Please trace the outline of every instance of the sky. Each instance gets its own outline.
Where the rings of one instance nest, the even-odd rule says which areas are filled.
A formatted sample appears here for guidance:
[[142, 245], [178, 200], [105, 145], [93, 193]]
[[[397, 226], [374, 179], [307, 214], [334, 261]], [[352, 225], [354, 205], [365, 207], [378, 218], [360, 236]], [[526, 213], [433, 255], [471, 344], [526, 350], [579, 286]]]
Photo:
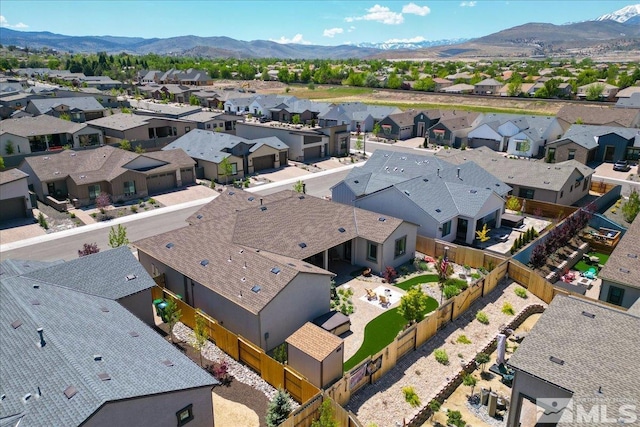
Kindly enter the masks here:
[[421, 1], [417, 0], [342, 0], [237, 0], [233, 1], [215, 0], [158, 0], [154, 1], [120, 0], [31, 1], [21, 0], [2, 0], [0, 8], [0, 26], [22, 31], [43, 31], [76, 36], [103, 35], [157, 38], [189, 35], [204, 36], [225, 36], [240, 40], [268, 40], [284, 43], [310, 44], [331, 46], [345, 44], [455, 39], [480, 37], [508, 28], [530, 22], [544, 22], [558, 24], [590, 20], [630, 5], [635, 2], [610, 0], [590, 1], [464, 0]]

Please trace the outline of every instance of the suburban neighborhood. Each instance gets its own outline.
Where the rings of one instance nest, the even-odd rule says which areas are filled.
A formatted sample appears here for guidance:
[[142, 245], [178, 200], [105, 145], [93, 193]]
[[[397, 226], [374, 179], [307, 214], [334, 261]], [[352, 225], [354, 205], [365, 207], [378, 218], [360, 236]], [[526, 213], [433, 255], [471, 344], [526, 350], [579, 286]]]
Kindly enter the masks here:
[[633, 359], [640, 349], [640, 65], [634, 60], [596, 60], [586, 55], [477, 58], [473, 61], [357, 58], [328, 60], [240, 58], [214, 59], [204, 55], [63, 52], [12, 45], [0, 47], [5, 56], [0, 69], [0, 426], [43, 426], [392, 427], [449, 426], [517, 427], [639, 424], [639, 368]]

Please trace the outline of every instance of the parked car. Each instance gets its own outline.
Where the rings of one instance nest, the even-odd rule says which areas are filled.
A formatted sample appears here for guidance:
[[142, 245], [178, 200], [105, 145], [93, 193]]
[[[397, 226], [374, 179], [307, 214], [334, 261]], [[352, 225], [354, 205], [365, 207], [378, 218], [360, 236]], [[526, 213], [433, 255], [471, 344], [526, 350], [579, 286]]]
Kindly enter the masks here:
[[628, 161], [626, 160], [619, 160], [614, 164], [613, 169], [615, 171], [621, 171], [625, 172], [629, 171], [631, 167], [630, 166]]

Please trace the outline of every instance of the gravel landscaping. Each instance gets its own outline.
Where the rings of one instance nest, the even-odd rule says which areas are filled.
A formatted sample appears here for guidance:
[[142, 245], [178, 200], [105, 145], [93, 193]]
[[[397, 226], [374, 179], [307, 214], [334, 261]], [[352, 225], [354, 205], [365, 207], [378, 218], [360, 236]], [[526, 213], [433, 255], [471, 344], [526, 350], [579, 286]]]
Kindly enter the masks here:
[[[519, 297], [514, 293], [517, 283], [503, 280], [499, 286], [488, 295], [475, 301], [464, 315], [445, 327], [420, 348], [401, 359], [395, 367], [374, 384], [365, 386], [352, 396], [345, 408], [354, 412], [363, 424], [375, 423], [380, 426], [392, 426], [412, 418], [422, 406], [427, 404], [448, 379], [454, 377], [465, 361], [472, 360], [479, 351], [496, 336], [501, 326], [507, 324], [514, 316], [502, 313], [503, 304], [508, 301], [513, 307], [516, 314], [531, 304], [547, 305], [529, 292], [527, 299]], [[412, 385], [421, 401], [421, 407], [413, 408], [404, 400], [402, 388]], [[448, 365], [443, 365], [437, 362], [432, 354], [434, 350], [441, 348], [447, 352], [450, 361]], [[489, 325], [484, 325], [475, 320], [475, 314], [482, 309], [489, 317]], [[470, 344], [457, 343], [457, 338], [463, 334], [470, 340]]]

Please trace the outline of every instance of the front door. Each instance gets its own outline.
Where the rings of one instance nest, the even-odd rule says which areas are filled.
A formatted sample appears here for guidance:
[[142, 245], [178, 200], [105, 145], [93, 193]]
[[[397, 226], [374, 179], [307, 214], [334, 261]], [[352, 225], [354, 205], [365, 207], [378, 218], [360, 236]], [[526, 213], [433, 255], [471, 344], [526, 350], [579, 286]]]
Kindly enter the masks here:
[[425, 129], [425, 123], [421, 122], [418, 123], [417, 133], [417, 137], [424, 137]]
[[467, 232], [468, 226], [468, 220], [462, 218], [458, 218], [457, 225], [456, 239], [466, 241]]
[[344, 259], [347, 261], [351, 262], [352, 258], [352, 241], [350, 240], [344, 243]]
[[614, 155], [615, 151], [615, 146], [606, 146], [605, 149], [603, 161], [608, 162], [612, 162], [613, 160]]

